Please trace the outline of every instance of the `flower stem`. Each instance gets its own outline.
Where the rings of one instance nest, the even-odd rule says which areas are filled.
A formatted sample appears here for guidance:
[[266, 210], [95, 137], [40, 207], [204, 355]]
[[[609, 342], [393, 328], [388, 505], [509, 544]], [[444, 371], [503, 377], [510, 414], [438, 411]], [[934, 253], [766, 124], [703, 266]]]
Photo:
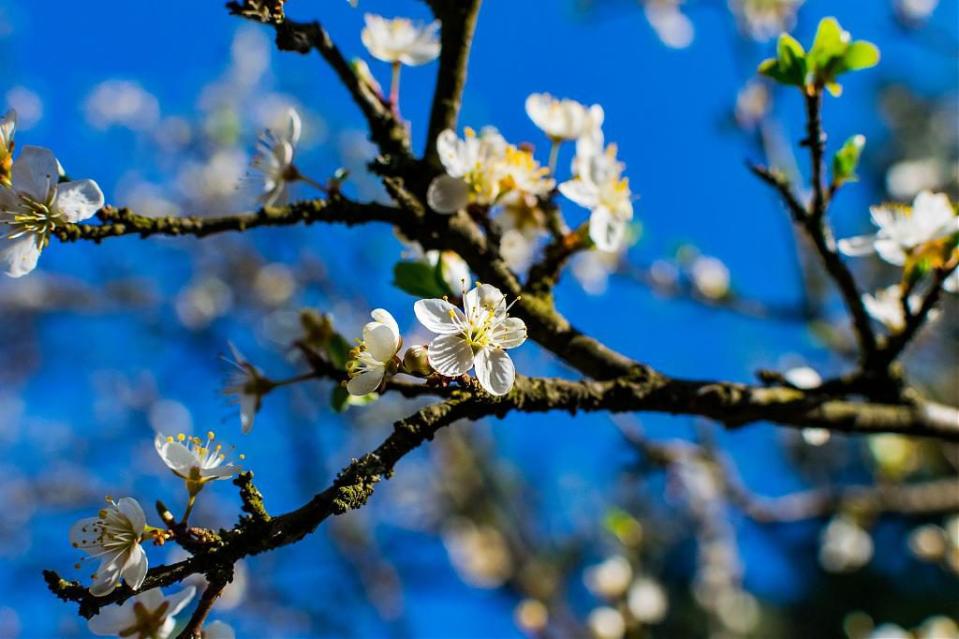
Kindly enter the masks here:
[[392, 73], [390, 93], [390, 103], [396, 116], [399, 117], [399, 99], [400, 77], [401, 64], [395, 61], [392, 65]]
[[272, 381], [272, 388], [295, 384], [301, 382], [310, 380], [318, 377], [315, 372], [309, 372], [286, 379], [282, 380], [276, 380]]
[[552, 140], [551, 144], [551, 148], [549, 156], [548, 169], [549, 167], [550, 174], [555, 174], [555, 170], [558, 159], [558, 154], [560, 146], [560, 142], [557, 140]]
[[330, 189], [328, 185], [325, 185], [302, 174], [299, 174], [299, 180], [308, 184], [325, 193], [329, 192]]
[[196, 493], [191, 491], [186, 508], [183, 515], [181, 522], [182, 526], [186, 526], [190, 515], [194, 506], [196, 499]]

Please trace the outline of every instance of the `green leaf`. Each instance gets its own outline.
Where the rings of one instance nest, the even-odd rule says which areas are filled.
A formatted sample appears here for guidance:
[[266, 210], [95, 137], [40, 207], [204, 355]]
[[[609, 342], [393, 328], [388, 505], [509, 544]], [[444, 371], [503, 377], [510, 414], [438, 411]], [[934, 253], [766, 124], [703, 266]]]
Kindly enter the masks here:
[[808, 57], [812, 69], [819, 70], [824, 70], [831, 64], [834, 59], [840, 58], [845, 54], [850, 38], [849, 34], [843, 30], [838, 21], [832, 17], [827, 17], [820, 21], [814, 41]]
[[786, 59], [787, 56], [793, 59], [800, 59], [804, 58], [806, 53], [802, 45], [797, 40], [787, 33], [780, 34], [777, 44], [777, 54], [780, 59]]
[[347, 340], [337, 333], [333, 333], [325, 346], [327, 354], [331, 363], [339, 370], [345, 370], [349, 355], [352, 348], [350, 344]]
[[855, 135], [846, 140], [842, 147], [837, 151], [833, 158], [832, 169], [833, 182], [837, 184], [842, 184], [846, 182], [857, 180], [856, 170], [860, 159], [861, 153], [866, 141], [864, 136], [860, 135]]
[[448, 294], [447, 288], [439, 274], [438, 268], [425, 262], [418, 261], [414, 262], [398, 262], [394, 267], [394, 286], [412, 295], [422, 298], [437, 298]]
[[850, 44], [842, 58], [839, 73], [870, 68], [877, 65], [880, 59], [880, 53], [878, 47], [873, 43], [866, 41], [857, 41]]
[[347, 410], [350, 404], [350, 395], [344, 386], [338, 385], [333, 388], [330, 401], [331, 408], [337, 413], [341, 413]]
[[333, 390], [331, 394], [331, 407], [335, 412], [340, 413], [345, 412], [350, 406], [366, 406], [378, 400], [379, 396], [376, 392], [360, 396], [354, 396], [349, 393], [345, 387], [341, 385], [337, 385]]
[[805, 53], [802, 45], [788, 34], [782, 34], [779, 39], [777, 47], [777, 58], [770, 58], [761, 63], [759, 67], [759, 72], [783, 84], [801, 86], [805, 83], [806, 67]]

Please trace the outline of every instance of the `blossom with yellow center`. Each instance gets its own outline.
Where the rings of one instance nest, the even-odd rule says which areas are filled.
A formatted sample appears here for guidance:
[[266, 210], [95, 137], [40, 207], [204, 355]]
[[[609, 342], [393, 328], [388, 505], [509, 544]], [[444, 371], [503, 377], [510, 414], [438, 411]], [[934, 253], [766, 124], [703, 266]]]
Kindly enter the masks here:
[[347, 384], [347, 391], [353, 396], [362, 396], [376, 391], [381, 385], [388, 374], [396, 371], [400, 363], [396, 355], [402, 345], [402, 341], [396, 321], [390, 313], [384, 309], [375, 309], [371, 314], [373, 320], [364, 326], [362, 339], [356, 348], [352, 350], [347, 369], [350, 378]]
[[928, 244], [951, 236], [959, 232], [959, 217], [946, 194], [923, 191], [916, 196], [911, 207], [895, 204], [871, 207], [872, 222], [879, 228], [875, 234], [844, 239], [838, 242], [839, 251], [850, 256], [858, 256], [876, 253], [887, 263], [905, 267], [911, 255]]
[[480, 385], [492, 395], [504, 395], [512, 387], [515, 376], [514, 365], [506, 350], [518, 347], [526, 341], [527, 329], [522, 319], [508, 316], [509, 307], [502, 292], [488, 284], [481, 284], [463, 295], [463, 311], [454, 306], [446, 299], [429, 299], [417, 301], [414, 306], [416, 317], [427, 329], [439, 335], [429, 345], [428, 356], [430, 365], [438, 372], [447, 377], [459, 377], [474, 368]]
[[616, 251], [621, 247], [626, 236], [627, 225], [633, 218], [632, 195], [627, 178], [620, 176], [625, 166], [616, 159], [616, 145], [609, 145], [606, 151], [587, 155], [578, 154], [573, 164], [574, 178], [561, 184], [558, 189], [565, 197], [590, 210], [589, 236], [600, 250], [609, 252]]
[[196, 590], [195, 586], [190, 586], [173, 595], [165, 596], [159, 588], [150, 589], [126, 601], [122, 604], [105, 606], [88, 623], [89, 632], [99, 636], [114, 636], [132, 639], [167, 639], [172, 633], [176, 626], [175, 616], [185, 608], [194, 597]]
[[185, 481], [190, 498], [184, 520], [186, 520], [192, 508], [196, 496], [208, 482], [216, 480], [226, 480], [243, 469], [227, 461], [223, 446], [215, 441], [215, 435], [211, 430], [205, 439], [180, 433], [176, 437], [157, 434], [155, 441], [155, 447], [163, 462], [179, 477]]
[[365, 25], [361, 33], [361, 40], [372, 56], [384, 62], [404, 64], [410, 66], [422, 65], [431, 61], [439, 55], [440, 45], [437, 33], [439, 29], [439, 22], [435, 21], [427, 25], [416, 24], [406, 18], [389, 19], [373, 14], [364, 15]]
[[104, 205], [104, 196], [98, 185], [92, 179], [59, 183], [59, 165], [53, 153], [45, 148], [25, 146], [10, 170], [12, 179], [10, 188], [0, 188], [0, 263], [9, 277], [20, 277], [34, 270], [41, 252], [49, 243], [50, 237], [57, 228], [91, 218]]
[[69, 535], [72, 546], [83, 550], [92, 557], [100, 558], [101, 562], [89, 591], [96, 596], [105, 596], [114, 590], [122, 577], [131, 588], [138, 589], [142, 584], [148, 568], [147, 557], [141, 545], [142, 537], [147, 528], [144, 510], [134, 498], [122, 498], [116, 502], [107, 497], [107, 504], [96, 516], [81, 519], [72, 526]]

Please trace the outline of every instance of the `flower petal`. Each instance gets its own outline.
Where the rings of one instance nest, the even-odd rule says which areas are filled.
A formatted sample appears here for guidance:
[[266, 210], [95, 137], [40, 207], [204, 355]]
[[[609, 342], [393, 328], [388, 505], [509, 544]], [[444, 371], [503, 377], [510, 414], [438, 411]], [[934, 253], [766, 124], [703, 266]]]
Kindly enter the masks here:
[[203, 625], [203, 639], [235, 639], [236, 635], [232, 627], [221, 621], [217, 620]]
[[54, 206], [64, 217], [67, 221], [74, 223], [88, 219], [94, 215], [98, 210], [102, 208], [105, 202], [104, 196], [99, 186], [92, 180], [84, 180], [67, 182], [59, 185]]
[[364, 326], [363, 333], [363, 340], [370, 354], [378, 362], [385, 364], [391, 360], [398, 350], [398, 336], [391, 326], [380, 322], [369, 322]]
[[437, 137], [436, 143], [437, 153], [444, 167], [449, 175], [455, 177], [462, 177], [468, 169], [463, 161], [462, 148], [463, 144], [458, 138], [454, 130], [448, 129], [444, 129]]
[[69, 541], [73, 547], [82, 549], [87, 551], [91, 554], [98, 554], [100, 551], [100, 543], [99, 543], [101, 528], [99, 517], [88, 517], [79, 520], [71, 526], [69, 533]]
[[599, 192], [595, 185], [580, 179], [573, 179], [560, 184], [558, 188], [560, 192], [568, 199], [584, 208], [591, 209], [598, 205], [599, 197]]
[[125, 497], [118, 500], [117, 505], [118, 510], [129, 520], [134, 531], [141, 532], [145, 529], [146, 525], [145, 514], [141, 506], [135, 499], [129, 497]]
[[116, 563], [116, 558], [112, 558], [110, 561], [105, 560], [98, 569], [94, 580], [89, 588], [89, 592], [96, 597], [101, 597], [110, 594], [117, 586], [120, 575], [120, 566]]
[[875, 241], [874, 245], [876, 253], [885, 261], [893, 265], [900, 266], [904, 265], [908, 256], [900, 243], [892, 239], [880, 238]]
[[292, 145], [296, 145], [300, 138], [302, 126], [301, 118], [297, 110], [291, 107], [288, 112], [288, 127], [286, 133], [286, 140]]
[[609, 252], [617, 251], [621, 246], [626, 234], [626, 225], [624, 221], [614, 215], [604, 207], [600, 207], [592, 211], [589, 222], [589, 235], [599, 250]]
[[469, 202], [469, 186], [462, 178], [442, 175], [433, 179], [429, 186], [427, 193], [427, 200], [430, 207], [435, 211], [442, 214], [451, 214], [467, 206]]
[[30, 273], [36, 268], [41, 252], [36, 237], [32, 234], [28, 233], [15, 239], [7, 240], [0, 238], [0, 265], [3, 265], [5, 274], [14, 278], [18, 278]]
[[17, 120], [17, 114], [15, 110], [9, 109], [0, 120], [0, 144], [7, 147], [12, 139], [14, 134]]
[[196, 588], [192, 585], [181, 590], [177, 593], [164, 598], [169, 602], [169, 607], [167, 613], [168, 617], [172, 617], [179, 613], [193, 598], [196, 592]]
[[417, 318], [428, 330], [442, 335], [458, 333], [465, 322], [465, 317], [462, 311], [445, 300], [435, 298], [416, 301], [414, 305], [414, 312]]
[[371, 317], [376, 321], [390, 326], [398, 341], [400, 331], [397, 323], [394, 317], [386, 310], [382, 308], [376, 308], [371, 313]]
[[509, 355], [503, 349], [482, 349], [475, 355], [475, 368], [476, 376], [482, 387], [491, 394], [499, 396], [507, 393], [511, 388], [514, 382], [515, 376], [514, 366]]
[[347, 384], [347, 390], [351, 395], [358, 396], [363, 396], [376, 391], [379, 387], [384, 377], [385, 370], [381, 369], [369, 369], [350, 378]]
[[428, 355], [428, 360], [431, 366], [442, 375], [449, 377], [457, 377], [467, 372], [473, 365], [473, 351], [462, 335], [457, 334], [453, 335], [442, 335], [434, 339], [429, 346]]
[[161, 458], [168, 467], [175, 473], [182, 476], [188, 476], [191, 468], [194, 466], [199, 466], [196, 456], [191, 453], [187, 447], [175, 441], [168, 441], [162, 434], [158, 434], [155, 439], [155, 447]]
[[28, 145], [23, 147], [12, 169], [13, 183], [15, 190], [25, 193], [42, 202], [46, 202], [51, 188], [57, 185], [59, 175], [57, 161], [52, 151], [42, 147]]
[[254, 424], [256, 414], [259, 409], [261, 401], [260, 396], [256, 394], [244, 393], [240, 393], [239, 397], [240, 409], [241, 427], [243, 433], [250, 433]]
[[509, 349], [517, 347], [523, 344], [527, 338], [527, 329], [523, 320], [515, 317], [509, 317], [495, 327], [492, 336], [493, 341], [501, 348], [505, 349]]
[[131, 599], [121, 605], [108, 605], [100, 609], [100, 612], [88, 621], [88, 628], [91, 633], [100, 636], [118, 636], [120, 631], [135, 624], [136, 620], [133, 610], [135, 599]]
[[142, 585], [146, 575], [148, 567], [148, 560], [146, 554], [141, 545], [138, 544], [130, 549], [130, 555], [126, 563], [121, 570], [122, 576], [128, 585], [135, 590], [139, 589]]
[[875, 252], [875, 247], [876, 235], [866, 235], [864, 236], [857, 236], [838, 240], [837, 246], [840, 252], [848, 256], [861, 256], [871, 254]]

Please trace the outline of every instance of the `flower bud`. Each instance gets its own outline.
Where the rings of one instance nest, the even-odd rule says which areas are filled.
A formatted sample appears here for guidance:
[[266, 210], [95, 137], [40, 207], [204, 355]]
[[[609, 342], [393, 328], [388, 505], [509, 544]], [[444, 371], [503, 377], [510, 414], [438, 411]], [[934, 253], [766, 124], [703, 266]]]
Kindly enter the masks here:
[[431, 373], [432, 369], [428, 360], [428, 347], [424, 345], [415, 345], [408, 348], [404, 356], [402, 368], [403, 372], [413, 375], [425, 377]]

